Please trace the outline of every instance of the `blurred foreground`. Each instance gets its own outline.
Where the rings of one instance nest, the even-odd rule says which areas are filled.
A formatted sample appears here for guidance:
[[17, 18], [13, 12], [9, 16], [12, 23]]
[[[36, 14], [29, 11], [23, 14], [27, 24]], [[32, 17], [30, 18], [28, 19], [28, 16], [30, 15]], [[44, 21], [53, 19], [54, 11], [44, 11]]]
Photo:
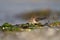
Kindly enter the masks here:
[[60, 40], [60, 28], [54, 28], [44, 27], [40, 29], [35, 29], [29, 32], [4, 32], [0, 31], [0, 40]]

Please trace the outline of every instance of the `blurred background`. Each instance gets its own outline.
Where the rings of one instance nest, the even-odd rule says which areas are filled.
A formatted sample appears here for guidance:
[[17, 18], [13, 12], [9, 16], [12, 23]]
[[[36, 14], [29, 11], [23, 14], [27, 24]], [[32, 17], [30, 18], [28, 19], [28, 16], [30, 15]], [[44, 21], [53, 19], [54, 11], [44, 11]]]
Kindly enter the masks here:
[[60, 0], [0, 0], [0, 24], [1, 26], [4, 22], [8, 22], [14, 24], [25, 23], [26, 21], [19, 20], [15, 18], [14, 19], [14, 15], [22, 12], [27, 12], [28, 11], [40, 9], [44, 9], [48, 8], [52, 10], [60, 10]]

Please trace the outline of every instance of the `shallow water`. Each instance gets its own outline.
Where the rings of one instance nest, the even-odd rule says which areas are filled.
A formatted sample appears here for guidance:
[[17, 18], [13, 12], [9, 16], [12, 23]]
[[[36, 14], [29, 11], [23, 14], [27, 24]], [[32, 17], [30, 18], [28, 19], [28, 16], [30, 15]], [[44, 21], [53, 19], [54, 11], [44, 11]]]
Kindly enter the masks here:
[[0, 40], [60, 40], [60, 29], [52, 28], [44, 28], [40, 29], [36, 29], [29, 32], [0, 32]]

